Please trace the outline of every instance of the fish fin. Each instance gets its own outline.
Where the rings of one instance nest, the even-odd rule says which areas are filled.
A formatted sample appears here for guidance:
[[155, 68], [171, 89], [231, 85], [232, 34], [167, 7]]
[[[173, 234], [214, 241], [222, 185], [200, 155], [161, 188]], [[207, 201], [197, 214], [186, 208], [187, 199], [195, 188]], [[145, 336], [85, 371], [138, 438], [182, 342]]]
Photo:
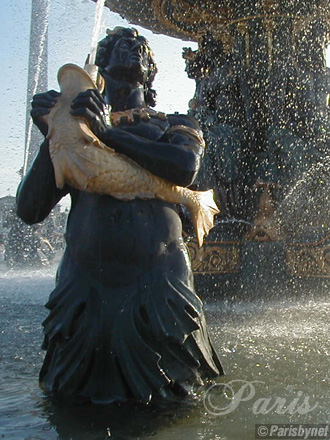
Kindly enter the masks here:
[[212, 189], [207, 191], [194, 191], [194, 196], [193, 198], [195, 202], [194, 204], [189, 206], [192, 216], [195, 231], [199, 247], [201, 247], [203, 243], [204, 236], [207, 236], [210, 230], [214, 225], [214, 216], [220, 212], [220, 210], [216, 204], [214, 198], [214, 194]]
[[115, 152], [115, 150], [110, 147], [106, 145], [93, 133], [83, 119], [79, 122], [79, 126], [84, 138], [86, 142], [95, 146], [101, 149], [105, 149], [105, 148], [111, 151], [111, 152]]

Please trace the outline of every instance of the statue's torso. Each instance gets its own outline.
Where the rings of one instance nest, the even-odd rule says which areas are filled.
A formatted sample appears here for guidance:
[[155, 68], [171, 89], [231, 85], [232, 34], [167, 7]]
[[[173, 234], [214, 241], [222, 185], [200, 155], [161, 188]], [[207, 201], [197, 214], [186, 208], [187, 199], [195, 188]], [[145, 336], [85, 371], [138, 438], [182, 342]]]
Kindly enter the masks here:
[[137, 199], [129, 202], [116, 200], [110, 196], [102, 196], [76, 191], [73, 195], [73, 206], [68, 221], [66, 234], [67, 252], [74, 261], [81, 269], [102, 281], [121, 284], [128, 282], [161, 261], [171, 253], [182, 248], [182, 228], [181, 221], [174, 206], [158, 199], [144, 200]]
[[[121, 201], [107, 195], [90, 194], [85, 191], [71, 190], [72, 206], [68, 221], [66, 234], [67, 254], [86, 272], [101, 279], [106, 282], [116, 277], [119, 283], [129, 281], [161, 261], [169, 255], [175, 253], [182, 254], [182, 224], [175, 206], [159, 199]], [[142, 122], [132, 125], [127, 125], [124, 129], [148, 138], [159, 139], [170, 126], [167, 119], [152, 118], [148, 123]]]

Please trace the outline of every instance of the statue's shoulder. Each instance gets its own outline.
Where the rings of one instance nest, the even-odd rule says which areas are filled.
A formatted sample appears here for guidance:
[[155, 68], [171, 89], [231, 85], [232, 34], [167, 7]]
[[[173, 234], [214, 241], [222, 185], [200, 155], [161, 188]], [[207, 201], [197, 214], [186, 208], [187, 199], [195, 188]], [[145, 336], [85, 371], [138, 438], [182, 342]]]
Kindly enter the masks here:
[[190, 115], [176, 114], [169, 114], [167, 116], [170, 127], [167, 133], [179, 134], [182, 140], [183, 135], [186, 142], [189, 138], [189, 143], [195, 147], [199, 149], [195, 151], [201, 152], [205, 147], [205, 143], [202, 132], [196, 119]]
[[200, 130], [199, 124], [198, 123], [196, 119], [192, 116], [183, 114], [175, 113], [173, 114], [167, 114], [167, 116], [170, 126], [182, 125], [196, 130]]

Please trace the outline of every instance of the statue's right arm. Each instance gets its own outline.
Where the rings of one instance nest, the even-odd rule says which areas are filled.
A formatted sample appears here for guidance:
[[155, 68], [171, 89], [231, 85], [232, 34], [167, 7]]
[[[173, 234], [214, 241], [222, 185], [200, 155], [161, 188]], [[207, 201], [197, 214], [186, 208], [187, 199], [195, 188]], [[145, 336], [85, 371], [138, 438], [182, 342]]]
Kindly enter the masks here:
[[43, 221], [58, 202], [64, 196], [69, 192], [67, 186], [60, 190], [56, 187], [54, 171], [49, 152], [47, 139], [41, 145], [40, 150], [31, 167], [19, 185], [16, 196], [17, 215], [27, 224], [33, 224]]
[[[25, 223], [30, 224], [38, 223], [45, 219], [53, 208], [63, 196], [70, 192], [67, 186], [60, 191], [56, 186], [54, 170], [49, 153], [49, 142], [45, 139], [40, 148], [39, 152], [34, 161], [31, 167], [20, 183], [17, 192], [16, 198], [17, 214]], [[56, 101], [57, 92], [52, 91], [44, 94], [40, 94], [35, 96], [32, 103], [33, 108], [31, 112], [32, 117], [41, 132], [46, 136], [48, 127], [42, 117], [48, 113]]]

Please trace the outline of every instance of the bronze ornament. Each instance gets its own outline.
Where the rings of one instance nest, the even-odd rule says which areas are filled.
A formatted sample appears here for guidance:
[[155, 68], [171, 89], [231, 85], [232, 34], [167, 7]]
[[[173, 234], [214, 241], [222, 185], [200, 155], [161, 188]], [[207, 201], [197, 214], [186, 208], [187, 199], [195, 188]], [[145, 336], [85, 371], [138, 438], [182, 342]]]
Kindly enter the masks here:
[[241, 261], [240, 252], [240, 243], [235, 241], [224, 242], [212, 241], [208, 241], [204, 246], [200, 248], [195, 240], [187, 241], [188, 248], [192, 262], [192, 268], [195, 274], [212, 274], [239, 273]]

